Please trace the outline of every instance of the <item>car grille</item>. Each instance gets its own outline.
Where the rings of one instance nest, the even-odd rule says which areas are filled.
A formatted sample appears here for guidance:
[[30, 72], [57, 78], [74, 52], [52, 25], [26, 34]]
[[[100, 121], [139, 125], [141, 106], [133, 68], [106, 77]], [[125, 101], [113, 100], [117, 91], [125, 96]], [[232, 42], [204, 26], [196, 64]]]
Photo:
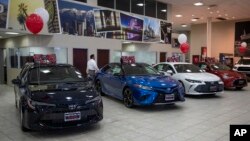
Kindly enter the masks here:
[[83, 106], [75, 104], [74, 103], [75, 107], [73, 108], [69, 108], [69, 105], [73, 105], [71, 104], [57, 104], [56, 107], [47, 107], [43, 106], [35, 107], [39, 110], [37, 111], [44, 113], [42, 112], [51, 113], [62, 113], [71, 112], [82, 111], [91, 109], [89, 107], [85, 105]]
[[238, 71], [250, 71], [250, 67], [238, 67]]
[[154, 87], [154, 90], [159, 93], [174, 93], [174, 91], [178, 89], [178, 86], [176, 86], [171, 88], [167, 88], [163, 87], [165, 88], [161, 87]]
[[175, 90], [173, 94], [174, 94], [174, 100], [170, 101], [166, 101], [165, 98], [165, 96], [168, 94], [158, 93], [158, 95], [154, 103], [163, 103], [177, 101], [179, 100], [178, 91], [179, 90]]
[[[219, 83], [218, 81], [214, 81], [212, 82], [205, 82], [205, 85], [201, 85], [197, 86], [194, 90], [200, 93], [207, 93], [216, 92], [220, 92], [224, 90], [224, 85], [220, 84]], [[214, 90], [211, 90], [211, 86], [212, 87], [215, 86], [218, 88]]]
[[244, 79], [238, 79], [234, 81], [233, 84], [235, 86], [242, 86], [246, 85], [247, 81]]

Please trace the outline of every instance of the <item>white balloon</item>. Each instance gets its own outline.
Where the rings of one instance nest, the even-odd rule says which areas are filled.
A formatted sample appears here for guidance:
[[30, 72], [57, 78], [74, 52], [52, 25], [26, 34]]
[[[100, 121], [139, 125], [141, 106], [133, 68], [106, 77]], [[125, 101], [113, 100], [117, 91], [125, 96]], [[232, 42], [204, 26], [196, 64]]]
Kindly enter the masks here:
[[186, 43], [187, 41], [187, 36], [185, 34], [181, 34], [178, 36], [178, 40], [180, 44]]
[[247, 43], [246, 42], [242, 42], [241, 45], [241, 47], [247, 47]]
[[39, 8], [35, 9], [35, 12], [34, 13], [39, 15], [43, 20], [44, 24], [46, 24], [49, 20], [49, 14], [47, 10], [43, 8]]

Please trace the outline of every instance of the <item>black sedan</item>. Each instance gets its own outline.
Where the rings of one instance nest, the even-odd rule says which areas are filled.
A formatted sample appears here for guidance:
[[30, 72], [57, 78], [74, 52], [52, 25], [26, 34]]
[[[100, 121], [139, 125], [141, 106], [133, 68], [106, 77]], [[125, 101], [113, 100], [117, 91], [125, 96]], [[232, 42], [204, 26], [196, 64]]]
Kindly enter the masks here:
[[31, 63], [24, 66], [17, 79], [11, 80], [14, 85], [15, 95], [15, 100], [16, 106], [20, 114], [20, 119], [21, 127], [23, 131], [32, 130], [51, 129], [55, 129], [68, 127], [81, 126], [92, 124], [102, 120], [103, 116], [103, 105], [101, 97], [95, 90], [89, 81], [83, 78], [80, 72], [76, 70], [73, 66], [65, 64], [49, 65], [40, 65]]

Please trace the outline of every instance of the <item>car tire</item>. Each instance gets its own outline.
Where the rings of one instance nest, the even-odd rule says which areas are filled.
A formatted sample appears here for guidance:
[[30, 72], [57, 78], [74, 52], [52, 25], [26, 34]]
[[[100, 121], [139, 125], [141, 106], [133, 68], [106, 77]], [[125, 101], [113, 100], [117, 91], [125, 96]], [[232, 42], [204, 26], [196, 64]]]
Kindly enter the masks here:
[[134, 106], [133, 95], [132, 90], [128, 88], [125, 88], [124, 92], [123, 90], [123, 101], [124, 105], [128, 108], [132, 108]]
[[244, 87], [236, 87], [236, 90], [240, 90]]
[[23, 132], [27, 132], [30, 130], [24, 126], [24, 114], [22, 106], [20, 106], [19, 115], [20, 113], [20, 123], [21, 129]]
[[101, 83], [98, 79], [98, 82], [97, 80], [95, 86], [96, 90], [100, 95], [104, 96], [106, 95], [102, 92], [102, 88]]

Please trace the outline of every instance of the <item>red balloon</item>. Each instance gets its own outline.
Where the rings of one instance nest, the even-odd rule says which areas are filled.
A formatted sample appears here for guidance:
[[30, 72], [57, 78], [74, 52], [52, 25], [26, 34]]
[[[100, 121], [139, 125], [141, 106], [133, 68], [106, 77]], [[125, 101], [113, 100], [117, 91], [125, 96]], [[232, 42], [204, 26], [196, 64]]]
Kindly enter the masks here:
[[35, 14], [32, 14], [28, 16], [26, 20], [26, 25], [29, 31], [33, 33], [34, 34], [35, 34], [39, 33], [42, 29], [44, 24], [43, 25], [43, 21], [42, 19], [39, 15]]
[[184, 43], [180, 45], [180, 48], [181, 52], [185, 54], [186, 53], [189, 51], [189, 44], [188, 43]]
[[242, 46], [238, 48], [238, 49], [240, 53], [244, 53], [248, 50], [247, 49], [246, 47], [242, 47]]

